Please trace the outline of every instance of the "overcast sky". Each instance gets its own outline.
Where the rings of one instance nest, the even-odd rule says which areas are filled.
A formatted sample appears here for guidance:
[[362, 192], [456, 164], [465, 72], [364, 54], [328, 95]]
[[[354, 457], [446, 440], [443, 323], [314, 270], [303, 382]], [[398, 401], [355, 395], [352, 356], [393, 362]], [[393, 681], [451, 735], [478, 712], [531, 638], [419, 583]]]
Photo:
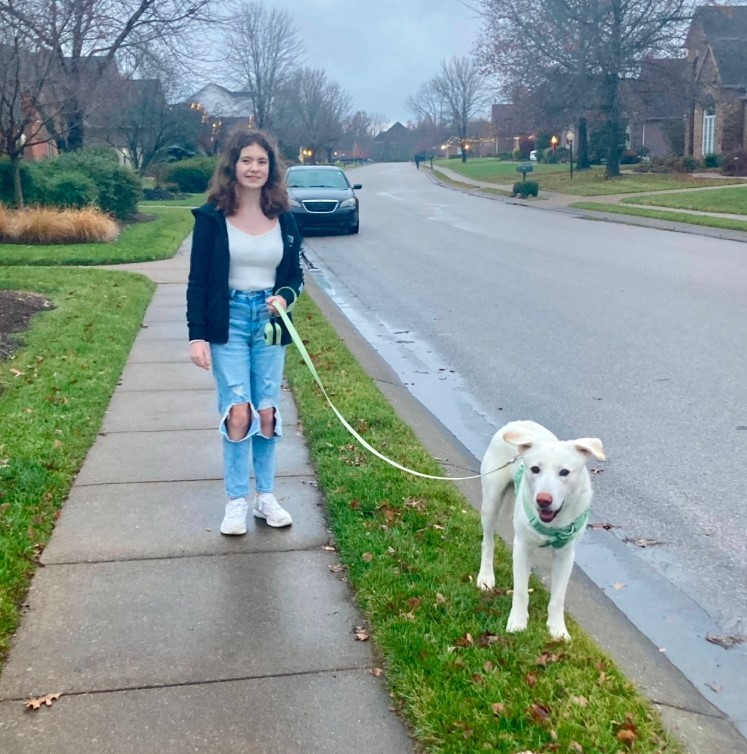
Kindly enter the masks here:
[[398, 120], [405, 122], [411, 117], [405, 106], [406, 99], [437, 72], [441, 59], [469, 54], [478, 29], [478, 19], [457, 0], [264, 0], [265, 7], [288, 11], [294, 19], [307, 50], [305, 66], [324, 69], [329, 79], [337, 82], [351, 97], [352, 109], [382, 114], [391, 122]]

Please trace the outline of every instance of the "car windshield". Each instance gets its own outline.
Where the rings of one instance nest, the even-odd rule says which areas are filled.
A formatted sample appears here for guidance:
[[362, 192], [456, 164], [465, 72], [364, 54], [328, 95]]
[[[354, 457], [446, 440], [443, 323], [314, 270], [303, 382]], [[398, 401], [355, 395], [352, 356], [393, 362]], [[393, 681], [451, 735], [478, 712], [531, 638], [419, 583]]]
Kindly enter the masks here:
[[291, 169], [288, 173], [288, 178], [287, 180], [289, 188], [322, 188], [345, 189], [349, 187], [346, 177], [342, 171], [336, 170], [319, 170], [309, 169], [297, 170]]

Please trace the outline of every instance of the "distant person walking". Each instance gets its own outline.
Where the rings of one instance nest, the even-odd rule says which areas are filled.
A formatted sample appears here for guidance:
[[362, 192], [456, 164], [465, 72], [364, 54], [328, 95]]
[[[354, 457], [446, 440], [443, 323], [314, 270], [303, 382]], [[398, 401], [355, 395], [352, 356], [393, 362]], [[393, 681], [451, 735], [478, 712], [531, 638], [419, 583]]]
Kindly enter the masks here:
[[416, 154], [415, 159], [416, 169], [420, 170], [419, 169], [420, 163], [420, 156]]
[[301, 237], [292, 215], [288, 212], [289, 200], [276, 148], [267, 133], [244, 128], [234, 131], [220, 156], [209, 189], [207, 203], [192, 211], [195, 218], [187, 296], [187, 311], [191, 362], [204, 369], [211, 369], [216, 382], [223, 450], [225, 489], [228, 498], [220, 532], [229, 535], [245, 535], [250, 493], [250, 454], [254, 473], [253, 515], [266, 521], [272, 528], [291, 525], [291, 515], [281, 507], [274, 495], [276, 442], [283, 436], [279, 403], [286, 345], [292, 341], [276, 312], [280, 308], [289, 312], [303, 290], [303, 274], [300, 263]]

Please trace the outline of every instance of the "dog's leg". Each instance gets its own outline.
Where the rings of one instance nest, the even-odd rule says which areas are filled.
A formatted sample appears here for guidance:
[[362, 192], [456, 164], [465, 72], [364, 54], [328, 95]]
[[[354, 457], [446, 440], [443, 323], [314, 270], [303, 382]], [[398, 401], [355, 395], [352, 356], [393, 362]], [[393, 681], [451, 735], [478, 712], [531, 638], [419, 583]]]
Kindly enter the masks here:
[[570, 543], [565, 547], [554, 552], [552, 560], [551, 580], [551, 595], [548, 608], [547, 626], [551, 636], [554, 639], [570, 640], [571, 638], [566, 628], [564, 617], [564, 607], [567, 588], [574, 562], [575, 552], [575, 543]]
[[490, 591], [495, 587], [494, 558], [495, 532], [500, 505], [484, 493], [481, 510], [481, 518], [483, 534], [480, 570], [477, 579], [477, 585], [480, 590]]
[[511, 633], [526, 630], [528, 618], [528, 603], [529, 595], [528, 590], [530, 571], [530, 548], [515, 536], [513, 544], [513, 590], [512, 607], [508, 620], [506, 630]]

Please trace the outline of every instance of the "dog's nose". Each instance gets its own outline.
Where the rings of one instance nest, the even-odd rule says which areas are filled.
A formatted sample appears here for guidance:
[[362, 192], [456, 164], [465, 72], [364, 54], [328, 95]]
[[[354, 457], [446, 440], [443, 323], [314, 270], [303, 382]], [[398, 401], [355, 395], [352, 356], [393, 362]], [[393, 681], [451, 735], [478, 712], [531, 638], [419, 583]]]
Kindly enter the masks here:
[[551, 505], [553, 501], [553, 497], [551, 493], [547, 492], [541, 492], [536, 495], [536, 500], [537, 504], [541, 507], [547, 507]]

